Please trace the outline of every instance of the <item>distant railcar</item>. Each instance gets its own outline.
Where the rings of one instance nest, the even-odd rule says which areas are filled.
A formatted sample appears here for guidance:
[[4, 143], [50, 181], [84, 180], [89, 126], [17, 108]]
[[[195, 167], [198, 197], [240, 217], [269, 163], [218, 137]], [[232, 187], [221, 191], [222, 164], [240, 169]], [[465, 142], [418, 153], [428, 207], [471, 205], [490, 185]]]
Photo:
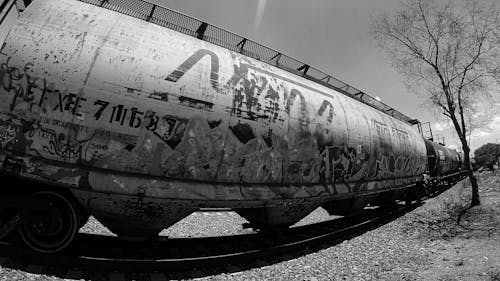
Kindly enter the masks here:
[[441, 175], [446, 175], [454, 172], [458, 172], [461, 168], [462, 164], [461, 156], [459, 155], [457, 151], [448, 148], [440, 144], [431, 141], [426, 139], [425, 142], [428, 158], [428, 164], [429, 174], [433, 177]]

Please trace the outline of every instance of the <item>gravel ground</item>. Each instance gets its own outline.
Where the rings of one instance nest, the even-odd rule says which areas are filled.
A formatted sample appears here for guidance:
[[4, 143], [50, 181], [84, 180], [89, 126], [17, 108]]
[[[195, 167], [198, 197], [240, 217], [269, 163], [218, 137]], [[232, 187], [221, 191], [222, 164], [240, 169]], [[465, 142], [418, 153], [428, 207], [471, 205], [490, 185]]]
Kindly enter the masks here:
[[[458, 251], [455, 244], [447, 243], [457, 238], [458, 232], [448, 225], [453, 218], [454, 207], [453, 202], [462, 200], [465, 192], [462, 184], [458, 184], [438, 197], [428, 200], [425, 205], [406, 215], [381, 227], [334, 246], [297, 258], [243, 271], [234, 268], [227, 273], [207, 276], [202, 272], [198, 272], [198, 276], [205, 276], [195, 280], [395, 280], [458, 280], [453, 278], [453, 266], [474, 265], [465, 258], [455, 257], [449, 258], [451, 251]], [[160, 234], [172, 237], [194, 237], [237, 234], [247, 232], [240, 226], [247, 221], [232, 212], [210, 212], [206, 213], [196, 212]], [[479, 250], [492, 249], [492, 253], [485, 256], [488, 261], [480, 264], [484, 279], [458, 279], [460, 280], [483, 280], [487, 281], [500, 280], [500, 271], [495, 271], [496, 266], [500, 270], [500, 255], [496, 256], [497, 251], [500, 247], [500, 233], [493, 231], [492, 240], [479, 241], [476, 245]], [[45, 275], [36, 275], [2, 266], [0, 270], [0, 281], [15, 280], [39, 280], [50, 281], [63, 279]], [[323, 209], [319, 208], [301, 221], [297, 225], [321, 221], [331, 218]], [[91, 218], [81, 231], [113, 235], [101, 225], [95, 219]], [[451, 269], [440, 275], [441, 260], [450, 264]], [[466, 223], [478, 223], [476, 218], [464, 216]], [[466, 249], [467, 242], [462, 242], [462, 249]], [[480, 189], [484, 192], [492, 191], [491, 189]], [[479, 217], [486, 217], [479, 210]], [[473, 269], [463, 269], [469, 272]]]
[[[250, 229], [243, 229], [242, 225], [249, 222], [236, 213], [231, 211], [218, 211], [216, 212], [195, 212], [167, 229], [162, 231], [159, 235], [175, 238], [200, 237], [224, 236], [254, 232]], [[318, 208], [293, 226], [298, 226], [321, 222], [335, 218], [335, 216], [330, 216], [323, 208]], [[88, 222], [79, 231], [83, 233], [91, 233], [112, 236], [116, 236], [95, 219], [95, 218], [90, 217]]]

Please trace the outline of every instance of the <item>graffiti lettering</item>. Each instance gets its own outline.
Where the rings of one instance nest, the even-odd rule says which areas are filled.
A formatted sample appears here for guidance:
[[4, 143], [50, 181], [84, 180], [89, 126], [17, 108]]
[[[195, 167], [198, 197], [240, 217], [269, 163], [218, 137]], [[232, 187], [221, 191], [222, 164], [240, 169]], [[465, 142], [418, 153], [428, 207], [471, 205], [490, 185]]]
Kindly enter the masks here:
[[2, 148], [6, 147], [9, 144], [14, 140], [17, 134], [17, 129], [9, 124], [1, 124], [0, 127], [0, 143]]
[[280, 92], [280, 88], [278, 85], [276, 90], [271, 86], [273, 85], [269, 85], [269, 87], [267, 93], [264, 98], [267, 102], [268, 103], [264, 108], [264, 112], [267, 116], [269, 114], [273, 122], [275, 122], [279, 116], [280, 105], [279, 100], [280, 102], [280, 97], [279, 90]]
[[70, 129], [74, 131], [87, 132], [88, 132], [88, 127], [77, 124], [70, 122], [63, 121], [61, 120], [53, 119], [52, 121], [52, 125], [55, 126], [66, 129]]
[[327, 119], [328, 123], [331, 123], [333, 119], [334, 113], [333, 107], [331, 103], [329, 101], [325, 100], [324, 100], [320, 108], [317, 113], [318, 116], [323, 116], [323, 115], [326, 110], [328, 106], [330, 108], [329, 113]]
[[100, 100], [96, 100], [94, 103], [94, 105], [97, 105], [101, 107], [95, 112], [94, 116], [95, 120], [99, 120], [103, 112], [107, 107], [109, 104], [109, 102]]
[[140, 128], [145, 121], [145, 128], [157, 135], [164, 140], [170, 136], [177, 121], [175, 118], [167, 116], [158, 116], [156, 112], [152, 111], [148, 112], [141, 111], [136, 107], [128, 108], [124, 105], [120, 104], [110, 106], [110, 102], [102, 100], [97, 100], [93, 103], [98, 107], [93, 116], [96, 121], [101, 119], [104, 116], [108, 116], [108, 123], [112, 124], [116, 123], [122, 126], [128, 126], [135, 129]]
[[84, 145], [90, 141], [94, 136], [94, 135], [82, 140], [72, 139], [63, 133], [59, 133], [54, 130], [39, 127], [38, 130], [41, 130], [44, 138], [48, 139], [48, 144], [42, 146], [42, 150], [49, 155], [59, 157], [65, 159], [80, 159]]
[[[297, 96], [300, 97], [300, 111], [302, 115], [298, 118], [303, 126], [307, 124], [310, 118], [307, 114], [306, 102], [301, 90], [295, 88], [288, 92], [287, 88], [291, 86], [284, 82], [287, 79], [252, 66], [248, 63], [241, 60], [239, 64], [233, 64], [234, 71], [232, 76], [223, 87], [224, 91], [231, 93], [233, 97], [232, 105], [230, 109], [230, 114], [249, 120], [266, 119], [273, 122], [285, 120], [279, 116], [282, 111], [289, 114]], [[204, 49], [199, 49], [194, 53], [164, 79], [171, 82], [176, 82], [187, 72], [204, 57], [208, 55], [211, 59], [210, 81], [214, 89], [218, 89], [219, 69], [219, 58], [214, 52]], [[331, 123], [334, 115], [334, 111], [330, 101], [324, 100], [317, 113], [321, 117], [329, 106], [329, 112], [327, 118], [327, 122]], [[207, 106], [211, 106], [199, 101], [195, 102], [185, 98], [180, 100], [181, 104], [207, 110]]]
[[376, 120], [372, 120], [373, 123], [379, 136], [385, 135], [386, 136], [390, 136], [389, 134], [389, 130], [387, 125]]
[[286, 111], [290, 116], [291, 109], [293, 106], [295, 102], [297, 96], [299, 96], [300, 100], [300, 118], [299, 116], [300, 123], [303, 127], [307, 126], [308, 121], [309, 122], [306, 109], [306, 104], [305, 99], [303, 95], [299, 90], [293, 89], [292, 89], [289, 97], [287, 100], [286, 107]]
[[29, 105], [27, 110], [31, 112], [34, 105], [49, 110], [61, 112], [68, 112], [73, 115], [82, 116], [79, 110], [86, 99], [74, 93], [62, 93], [54, 89], [54, 83], [47, 84], [46, 79], [35, 78], [32, 74], [33, 63], [27, 63], [21, 71], [18, 68], [9, 66], [10, 57], [6, 62], [0, 65], [0, 80], [1, 88], [8, 93], [12, 93], [12, 99], [9, 108], [11, 111], [23, 104]]
[[[72, 93], [64, 94], [58, 91], [51, 91], [53, 92], [57, 92], [58, 94], [58, 99], [56, 104], [53, 108], [52, 110], [54, 111], [58, 111], [62, 113], [65, 112], [69, 112], [73, 115], [82, 116], [81, 112], [76, 111], [82, 107], [82, 102], [86, 101], [86, 98], [84, 98]], [[43, 100], [40, 100], [39, 104], [43, 104]], [[44, 98], [46, 98], [45, 95]]]
[[210, 80], [212, 87], [217, 90], [218, 89], [219, 69], [219, 59], [217, 55], [213, 52], [209, 50], [203, 49], [199, 49], [171, 73], [169, 74], [165, 80], [173, 82], [176, 82], [197, 63], [206, 55], [210, 56], [211, 61], [211, 65]]
[[396, 128], [392, 128], [392, 133], [399, 139], [409, 140], [409, 136], [408, 132]]
[[131, 109], [131, 116], [129, 122], [129, 126], [133, 128], [139, 128], [141, 124], [142, 121], [141, 116], [142, 115], [145, 113], [140, 111], [135, 107]]
[[[262, 106], [263, 102], [265, 105], [265, 100], [276, 99], [272, 92], [268, 90], [268, 94], [264, 96], [261, 96], [264, 91], [269, 86], [269, 79], [257, 72], [249, 72], [249, 68], [248, 65], [243, 64], [240, 66], [234, 66], [234, 73], [226, 86], [230, 91], [234, 92], [231, 113], [249, 120], [256, 120], [260, 118], [272, 118], [272, 114], [265, 114], [267, 109]], [[246, 110], [242, 110], [244, 105]], [[260, 113], [264, 110], [264, 114]]]
[[[128, 112], [128, 109], [124, 108], [124, 105], [120, 105], [122, 104], [118, 105], [112, 106], [112, 112], [109, 119], [109, 123], [118, 122], [121, 124], [119, 125], [123, 125]], [[129, 123], [130, 125], [130, 120]]]
[[16, 106], [22, 103], [28, 104], [30, 111], [34, 103], [34, 93], [35, 89], [40, 89], [41, 87], [37, 85], [38, 79], [34, 78], [30, 75], [31, 69], [34, 65], [32, 63], [28, 63], [24, 66], [22, 71], [15, 67], [10, 67], [9, 64], [10, 58], [8, 58], [5, 63], [0, 64], [0, 79], [1, 87], [7, 92], [12, 92], [13, 96], [12, 101], [9, 107], [11, 111], [15, 109]]
[[350, 181], [358, 181], [363, 179], [367, 179], [368, 166], [368, 162], [370, 158], [370, 154], [361, 145], [355, 148], [346, 145], [342, 146], [326, 146], [320, 156], [320, 183], [346, 183]]

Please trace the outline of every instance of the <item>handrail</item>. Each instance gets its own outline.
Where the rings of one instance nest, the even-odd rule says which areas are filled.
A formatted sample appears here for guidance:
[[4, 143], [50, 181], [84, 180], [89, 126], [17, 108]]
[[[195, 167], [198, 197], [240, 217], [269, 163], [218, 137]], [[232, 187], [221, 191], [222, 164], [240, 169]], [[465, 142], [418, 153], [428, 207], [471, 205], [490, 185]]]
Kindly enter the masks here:
[[348, 84], [341, 81], [326, 73], [288, 56], [282, 53], [266, 47], [251, 40], [181, 13], [169, 9], [143, 0], [77, 0], [79, 1], [98, 6], [147, 21], [162, 26], [200, 39], [269, 64], [317, 83], [332, 89], [372, 107], [388, 115], [413, 125], [418, 123], [418, 120], [409, 117], [360, 90]]

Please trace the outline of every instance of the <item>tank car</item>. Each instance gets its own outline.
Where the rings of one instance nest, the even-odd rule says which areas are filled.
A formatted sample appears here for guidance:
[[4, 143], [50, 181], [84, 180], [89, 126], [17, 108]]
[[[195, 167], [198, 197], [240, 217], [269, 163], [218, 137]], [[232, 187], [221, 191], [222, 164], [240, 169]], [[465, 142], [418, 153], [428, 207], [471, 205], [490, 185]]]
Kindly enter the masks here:
[[459, 154], [456, 150], [453, 150], [442, 145], [431, 141], [424, 138], [428, 157], [428, 171], [430, 176], [434, 177], [446, 175], [457, 172], [461, 170], [462, 164], [461, 156]]
[[[39, 211], [23, 220], [17, 230], [28, 245], [37, 251], [54, 252], [66, 248], [90, 213], [122, 239], [154, 239], [160, 231], [201, 208], [224, 208], [234, 210], [258, 229], [289, 227], [320, 205], [333, 214], [348, 214], [383, 196], [395, 200], [422, 178], [427, 168], [426, 142], [411, 125], [322, 84], [242, 54], [155, 24], [155, 11], [150, 22], [77, 0], [37, 0], [30, 5], [11, 31], [1, 51], [0, 86], [0, 159], [2, 173], [30, 181], [28, 186], [10, 185], [2, 188], [2, 196], [17, 204], [18, 209], [26, 208], [26, 198], [39, 200]], [[447, 162], [448, 151], [432, 146], [437, 152], [444, 151], [445, 159], [434, 167], [439, 172], [450, 171], [455, 162]]]

